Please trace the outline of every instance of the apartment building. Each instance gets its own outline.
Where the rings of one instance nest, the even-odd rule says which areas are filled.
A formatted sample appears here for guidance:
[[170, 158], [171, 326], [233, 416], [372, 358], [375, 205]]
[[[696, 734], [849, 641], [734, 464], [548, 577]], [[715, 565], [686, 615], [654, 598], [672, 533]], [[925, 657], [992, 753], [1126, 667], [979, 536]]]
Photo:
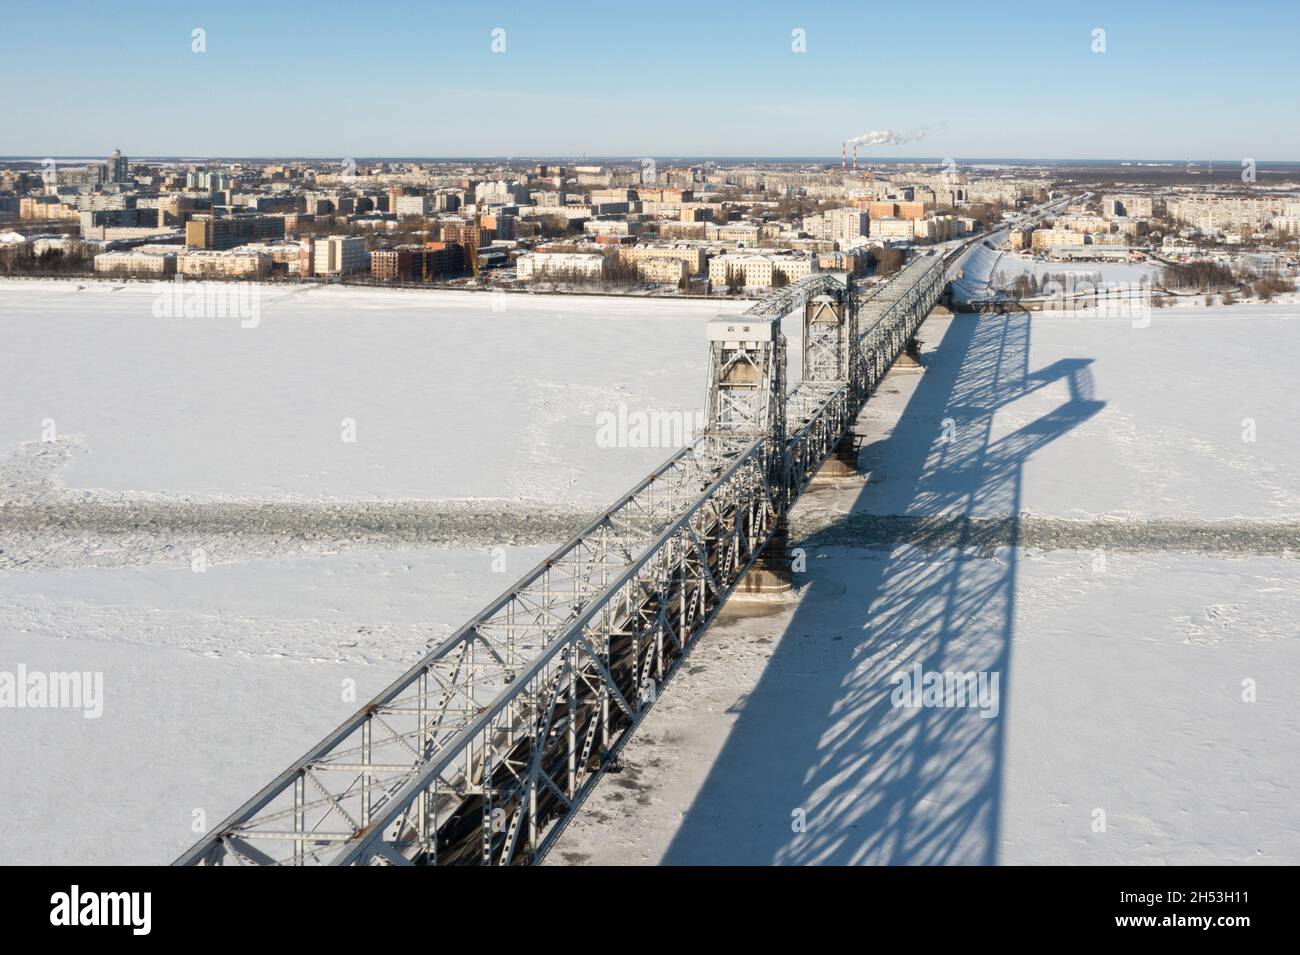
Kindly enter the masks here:
[[693, 191], [689, 189], [641, 185], [636, 188], [635, 195], [643, 202], [654, 202], [662, 205], [679, 206], [694, 201]]
[[165, 253], [156, 253], [133, 251], [112, 251], [97, 254], [92, 261], [95, 273], [155, 278], [166, 278], [176, 274], [177, 256], [175, 252]]
[[648, 258], [637, 263], [638, 270], [644, 279], [650, 282], [678, 284], [687, 280], [688, 276], [688, 269], [684, 260], [670, 258]]
[[1063, 228], [1088, 234], [1109, 232], [1109, 223], [1104, 216], [1078, 214], [1059, 217], [1054, 224], [1054, 228]]
[[101, 228], [157, 229], [158, 214], [156, 209], [117, 208], [113, 209], [88, 209], [80, 212], [78, 216], [82, 236], [86, 238], [97, 238], [96, 232]]
[[225, 191], [231, 187], [231, 177], [227, 172], [194, 170], [186, 173], [185, 188], [189, 190], [211, 192]]
[[231, 251], [244, 252], [256, 252], [266, 255], [270, 261], [270, 273], [289, 276], [309, 276], [311, 271], [302, 272], [302, 244], [295, 241], [279, 241], [281, 242], [252, 243], [237, 247]]
[[376, 250], [370, 253], [370, 271], [374, 278], [387, 281], [408, 281], [423, 278], [425, 263], [425, 249], [409, 247]]
[[23, 220], [35, 220], [42, 221], [72, 219], [77, 218], [79, 214], [74, 205], [65, 205], [58, 196], [22, 196], [19, 201], [19, 218]]
[[915, 226], [913, 220], [906, 219], [895, 216], [886, 216], [878, 218], [873, 218], [871, 224], [873, 238], [879, 239], [899, 239], [912, 240], [915, 236]]
[[914, 239], [923, 244], [946, 241], [957, 236], [960, 230], [956, 217], [947, 215], [912, 220]]
[[390, 210], [399, 217], [414, 216], [427, 216], [431, 210], [430, 197], [426, 195], [409, 196], [403, 195], [395, 197], [390, 196]]
[[191, 249], [178, 253], [176, 260], [176, 271], [187, 277], [259, 280], [270, 273], [271, 257], [261, 252], [238, 250], [195, 250]]
[[516, 181], [509, 182], [503, 180], [499, 181], [482, 182], [474, 186], [474, 199], [476, 204], [493, 205], [512, 205], [518, 203], [527, 203], [529, 199], [528, 187]]
[[439, 241], [424, 243], [425, 256], [424, 267], [426, 275], [430, 278], [446, 274], [461, 273], [469, 268], [467, 250], [459, 243]]
[[807, 216], [803, 222], [804, 231], [814, 238], [837, 242], [847, 246], [861, 244], [868, 235], [870, 219], [867, 212], [857, 208], [841, 208], [829, 210], [823, 214]]
[[[666, 221], [660, 223], [659, 228], [660, 237], [665, 240], [704, 240], [710, 238], [708, 232], [712, 224], [705, 222], [694, 222]], [[716, 230], [712, 238], [716, 240]]]
[[868, 258], [864, 251], [853, 252], [843, 251], [823, 251], [816, 254], [816, 271], [848, 273], [852, 277], [857, 277], [865, 274], [868, 266]]
[[685, 263], [688, 273], [694, 275], [703, 274], [707, 269], [707, 254], [703, 248], [688, 246], [634, 246], [620, 249], [619, 256], [623, 261], [638, 264], [654, 260], [677, 260]]
[[1295, 202], [1282, 197], [1257, 199], [1223, 196], [1197, 196], [1167, 201], [1168, 214], [1173, 218], [1209, 234], [1225, 232], [1259, 231], [1276, 216], [1288, 214], [1287, 204]]
[[868, 202], [867, 206], [868, 216], [873, 220], [886, 218], [919, 219], [924, 217], [924, 203], [914, 201], [902, 201], [881, 200]]
[[1150, 218], [1154, 213], [1154, 199], [1150, 196], [1120, 194], [1104, 196], [1101, 202], [1102, 210], [1102, 216], [1107, 219], [1121, 217]]
[[285, 218], [281, 216], [246, 215], [220, 216], [209, 214], [198, 214], [191, 217], [185, 224], [185, 245], [191, 249], [226, 250], [255, 241], [284, 239], [285, 235]]
[[313, 265], [316, 275], [321, 276], [345, 275], [367, 270], [369, 266], [369, 255], [365, 247], [365, 240], [358, 236], [332, 236], [315, 239], [313, 251]]
[[596, 236], [634, 236], [639, 234], [641, 226], [639, 222], [621, 219], [603, 220], [588, 220], [583, 225], [584, 234]]
[[1033, 232], [1031, 248], [1035, 251], [1046, 251], [1056, 246], [1083, 246], [1085, 242], [1085, 234], [1071, 229], [1054, 227], [1037, 229]]
[[718, 225], [706, 224], [705, 235], [718, 241], [726, 243], [733, 243], [753, 247], [759, 244], [761, 237], [760, 227], [755, 224], [738, 222]]
[[503, 212], [499, 212], [491, 214], [485, 214], [480, 217], [480, 228], [489, 233], [494, 240], [514, 240], [517, 236], [517, 227], [518, 221], [516, 216]]
[[617, 203], [628, 204], [638, 199], [638, 192], [631, 189], [606, 188], [606, 189], [593, 189], [590, 194], [590, 200], [592, 204], [609, 203]]
[[591, 279], [601, 278], [606, 272], [608, 260], [603, 254], [590, 253], [536, 252], [522, 255], [517, 259], [517, 275], [520, 280], [528, 281], [542, 278], [549, 275], [554, 278], [577, 277]]
[[778, 274], [782, 274], [791, 283], [811, 275], [815, 268], [814, 260], [810, 257], [753, 253], [729, 253], [709, 259], [709, 280], [716, 287], [727, 286], [729, 274], [741, 274], [744, 286], [763, 287], [772, 287]]

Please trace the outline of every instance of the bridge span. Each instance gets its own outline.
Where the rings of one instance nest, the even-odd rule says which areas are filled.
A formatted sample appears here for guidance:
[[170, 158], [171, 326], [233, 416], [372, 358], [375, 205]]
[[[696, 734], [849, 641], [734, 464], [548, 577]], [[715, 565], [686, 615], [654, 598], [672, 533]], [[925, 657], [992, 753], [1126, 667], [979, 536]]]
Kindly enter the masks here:
[[[784, 550], [785, 515], [847, 434], [857, 414], [942, 295], [960, 261], [982, 235], [944, 254], [918, 255], [888, 282], [862, 293], [834, 275], [818, 274], [776, 292], [744, 313], [708, 322], [709, 374], [705, 430], [344, 722], [175, 861], [183, 865], [524, 864], [542, 858], [654, 704], [657, 695], [766, 550]], [[783, 316], [802, 308], [802, 378], [787, 389]]]

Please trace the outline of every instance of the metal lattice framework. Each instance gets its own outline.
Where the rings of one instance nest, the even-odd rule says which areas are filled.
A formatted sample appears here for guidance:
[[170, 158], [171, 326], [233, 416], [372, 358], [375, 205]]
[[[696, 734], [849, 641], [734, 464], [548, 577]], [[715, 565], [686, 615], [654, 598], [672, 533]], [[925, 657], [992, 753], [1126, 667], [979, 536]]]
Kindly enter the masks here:
[[[860, 298], [840, 280], [820, 274], [783, 290], [758, 310], [709, 323], [710, 367], [707, 429], [310, 750], [178, 859], [177, 864], [513, 864], [540, 859], [638, 725], [648, 708], [782, 523], [789, 506], [844, 436], [865, 399], [943, 292], [946, 260], [934, 256], [916, 260], [887, 285], [861, 301], [866, 331], [858, 331]], [[787, 394], [781, 316], [804, 305], [804, 380]]]

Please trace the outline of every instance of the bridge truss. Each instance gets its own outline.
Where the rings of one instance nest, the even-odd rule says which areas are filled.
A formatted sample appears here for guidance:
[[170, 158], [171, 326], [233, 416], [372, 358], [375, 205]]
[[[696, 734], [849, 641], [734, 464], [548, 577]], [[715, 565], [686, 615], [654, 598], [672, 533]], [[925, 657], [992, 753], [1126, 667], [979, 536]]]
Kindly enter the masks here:
[[[943, 292], [950, 257], [918, 257], [885, 286], [864, 297], [834, 276], [817, 275], [780, 291], [745, 314], [709, 322], [710, 370], [706, 430], [349, 718], [181, 856], [176, 864], [226, 865], [393, 864], [518, 864], [540, 860], [645, 716], [659, 693], [769, 542], [780, 532], [789, 508], [852, 425], [855, 415]], [[803, 307], [803, 380], [787, 391], [782, 316]]]

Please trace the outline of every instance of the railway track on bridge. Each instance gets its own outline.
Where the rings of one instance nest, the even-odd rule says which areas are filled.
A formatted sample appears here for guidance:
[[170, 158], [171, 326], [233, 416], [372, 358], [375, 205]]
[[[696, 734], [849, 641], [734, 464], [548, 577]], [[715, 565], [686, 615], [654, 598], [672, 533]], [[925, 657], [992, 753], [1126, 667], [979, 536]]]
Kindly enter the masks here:
[[[831, 275], [815, 275], [738, 315], [709, 322], [710, 372], [705, 430], [311, 749], [175, 861], [183, 865], [518, 864], [540, 860], [651, 708], [660, 692], [769, 543], [782, 541], [787, 511], [852, 427], [855, 416], [941, 296], [952, 266], [981, 236], [944, 255], [921, 255], [866, 296]], [[782, 316], [803, 308], [803, 375], [787, 392]]]

